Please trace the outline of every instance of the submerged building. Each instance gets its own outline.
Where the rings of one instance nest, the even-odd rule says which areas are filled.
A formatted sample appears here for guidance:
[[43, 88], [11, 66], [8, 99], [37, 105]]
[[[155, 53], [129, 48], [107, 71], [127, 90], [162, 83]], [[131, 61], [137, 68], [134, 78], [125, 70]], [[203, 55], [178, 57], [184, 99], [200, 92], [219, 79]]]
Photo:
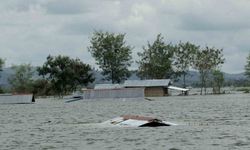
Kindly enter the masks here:
[[158, 97], [166, 96], [170, 95], [169, 90], [169, 89], [181, 91], [183, 94], [187, 94], [187, 93], [189, 89], [186, 89], [172, 86], [171, 84], [171, 80], [169, 79], [159, 79], [155, 80], [127, 80], [122, 84], [96, 84], [94, 89], [85, 89], [83, 90], [84, 94], [83, 98], [85, 99], [89, 99], [110, 98], [129, 98]]
[[124, 83], [124, 87], [127, 88], [142, 88], [144, 89], [144, 93], [145, 97], [152, 97], [163, 96], [167, 96], [169, 95], [168, 88], [171, 84], [171, 83], [170, 79], [158, 79], [156, 80], [126, 80]]

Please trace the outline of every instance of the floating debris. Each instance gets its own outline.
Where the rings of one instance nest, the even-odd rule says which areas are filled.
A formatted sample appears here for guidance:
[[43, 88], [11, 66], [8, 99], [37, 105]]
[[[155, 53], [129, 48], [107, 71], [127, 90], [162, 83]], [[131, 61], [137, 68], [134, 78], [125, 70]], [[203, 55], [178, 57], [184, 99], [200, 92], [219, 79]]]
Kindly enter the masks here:
[[102, 123], [101, 124], [105, 126], [129, 127], [153, 127], [166, 126], [170, 126], [177, 125], [177, 124], [165, 121], [163, 121], [159, 119], [151, 117], [140, 116], [136, 115], [122, 115], [122, 116], [114, 118], [110, 120], [108, 120]]
[[76, 101], [83, 100], [83, 96], [81, 95], [76, 95], [65, 99], [65, 103], [75, 102]]

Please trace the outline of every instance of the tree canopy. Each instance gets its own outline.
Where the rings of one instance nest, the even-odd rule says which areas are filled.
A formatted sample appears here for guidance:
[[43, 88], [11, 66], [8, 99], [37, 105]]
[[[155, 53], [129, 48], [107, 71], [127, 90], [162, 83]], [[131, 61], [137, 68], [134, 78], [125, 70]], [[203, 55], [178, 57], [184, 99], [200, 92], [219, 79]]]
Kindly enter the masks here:
[[172, 66], [174, 50], [175, 50], [175, 45], [174, 47], [171, 43], [167, 45], [164, 41], [164, 39], [161, 34], [158, 34], [156, 40], [151, 45], [148, 41], [147, 47], [143, 46], [143, 52], [141, 53], [137, 53], [140, 58], [140, 60], [136, 62], [139, 64], [138, 73], [139, 77], [143, 79], [159, 79], [170, 78], [174, 73]]
[[31, 93], [33, 89], [32, 86], [33, 79], [32, 79], [34, 72], [34, 70], [32, 70], [31, 64], [20, 64], [22, 65], [18, 65], [12, 66], [12, 69], [16, 72], [10, 78], [9, 76], [9, 81], [11, 85], [12, 89], [13, 92], [22, 93]]
[[94, 79], [92, 76], [92, 71], [90, 65], [86, 64], [85, 64], [78, 59], [72, 59], [67, 56], [61, 56], [61, 55], [54, 57], [49, 55], [47, 58], [46, 62], [44, 63], [42, 67], [38, 67], [37, 72], [38, 70], [39, 75], [41, 75], [50, 82], [52, 87], [59, 96], [61, 96], [68, 93], [73, 91], [76, 90], [77, 86], [81, 86], [85, 85], [86, 86], [90, 83], [94, 81]]
[[209, 75], [213, 69], [217, 69], [219, 68], [221, 64], [223, 64], [225, 60], [223, 57], [223, 49], [218, 49], [206, 47], [203, 49], [198, 51], [195, 57], [194, 66], [194, 68], [198, 70], [200, 74], [201, 86], [201, 95], [203, 91], [202, 89], [204, 88], [206, 95], [206, 88], [208, 83], [209, 77]]
[[91, 42], [91, 46], [87, 48], [91, 54], [95, 59], [97, 64], [102, 71], [102, 75], [104, 75], [106, 80], [110, 81], [111, 79], [112, 83], [120, 83], [124, 80], [128, 78], [130, 75], [128, 68], [131, 64], [132, 63], [132, 59], [131, 52], [132, 54], [132, 49], [128, 44], [127, 46], [124, 37], [125, 39], [125, 34], [116, 34], [107, 32], [103, 32], [102, 31], [98, 32], [94, 32], [90, 42]]
[[224, 77], [223, 73], [219, 70], [218, 69], [214, 69], [212, 72], [212, 76], [213, 80], [212, 81], [213, 89], [213, 93], [216, 94], [220, 94], [221, 92], [221, 88], [224, 82]]
[[186, 87], [186, 76], [191, 66], [193, 65], [196, 54], [199, 49], [199, 46], [197, 46], [189, 42], [183, 43], [184, 42], [180, 42], [177, 46], [177, 47], [175, 51], [175, 61], [174, 66], [175, 66], [178, 73], [183, 76], [183, 87]]

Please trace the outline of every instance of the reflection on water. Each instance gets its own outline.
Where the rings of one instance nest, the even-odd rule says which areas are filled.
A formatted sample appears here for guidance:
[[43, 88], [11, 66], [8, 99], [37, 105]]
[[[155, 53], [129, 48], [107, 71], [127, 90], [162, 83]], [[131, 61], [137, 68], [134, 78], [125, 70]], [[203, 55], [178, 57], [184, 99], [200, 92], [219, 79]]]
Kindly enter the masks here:
[[[96, 100], [90, 101], [80, 101], [67, 104], [57, 100], [40, 99], [36, 104], [18, 105], [0, 105], [0, 149], [21, 149], [25, 150], [30, 149], [112, 149], [167, 149], [171, 150], [184, 149], [250, 149], [250, 114], [249, 110], [250, 102], [250, 94], [227, 94], [229, 95], [191, 96], [184, 97], [180, 96], [176, 96], [160, 98], [154, 98], [156, 101], [128, 100], [108, 100], [100, 101]], [[180, 124], [179, 126], [148, 128], [107, 128], [99, 126], [99, 123], [104, 121], [125, 114], [132, 114], [156, 117], [160, 119]]]

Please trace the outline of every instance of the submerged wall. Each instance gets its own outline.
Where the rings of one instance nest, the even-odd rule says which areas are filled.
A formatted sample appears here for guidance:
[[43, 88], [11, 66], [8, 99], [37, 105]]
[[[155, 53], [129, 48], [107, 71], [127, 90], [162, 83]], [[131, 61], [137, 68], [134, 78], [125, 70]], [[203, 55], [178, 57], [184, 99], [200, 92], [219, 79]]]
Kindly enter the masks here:
[[159, 87], [146, 87], [145, 90], [145, 96], [148, 97], [160, 97], [165, 96], [169, 93], [168, 92], [167, 88]]

